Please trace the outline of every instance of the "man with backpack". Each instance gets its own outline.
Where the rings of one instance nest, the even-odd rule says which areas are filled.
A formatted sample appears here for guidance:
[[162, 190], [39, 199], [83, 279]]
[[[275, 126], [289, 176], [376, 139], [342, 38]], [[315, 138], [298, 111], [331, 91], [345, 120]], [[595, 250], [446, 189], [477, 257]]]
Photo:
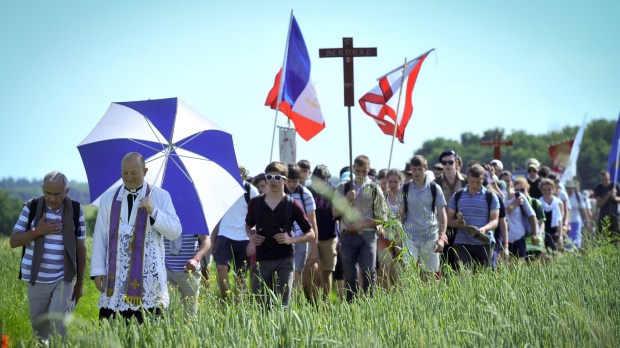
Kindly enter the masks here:
[[45, 175], [42, 186], [43, 196], [32, 199], [25, 203], [11, 235], [9, 244], [12, 248], [23, 247], [19, 278], [27, 282], [27, 292], [31, 325], [36, 336], [43, 342], [48, 342], [50, 335], [57, 333], [64, 337], [66, 332], [64, 317], [66, 313], [71, 312], [83, 294], [83, 284], [86, 259], [86, 233], [83, 212], [78, 201], [72, 201], [67, 195], [69, 190], [67, 177], [58, 171], [54, 171]]
[[[439, 155], [438, 159], [443, 168], [442, 174], [438, 177], [436, 177], [435, 181], [441, 188], [445, 199], [449, 201], [453, 194], [463, 188], [467, 185], [467, 179], [460, 173], [461, 165], [462, 165], [460, 156], [458, 156], [454, 150], [446, 149]], [[454, 239], [457, 231], [449, 226], [446, 231], [447, 237], [447, 242], [443, 250], [443, 258], [445, 263], [446, 263], [454, 269], [456, 268], [456, 261], [454, 258], [454, 253], [449, 251], [454, 247]]]
[[492, 192], [486, 189], [483, 185], [485, 178], [485, 170], [480, 164], [474, 164], [467, 171], [467, 186], [454, 194], [450, 200], [448, 211], [448, 226], [456, 228], [456, 235], [454, 243], [454, 250], [456, 254], [457, 268], [459, 263], [467, 266], [471, 265], [474, 269], [478, 266], [489, 266], [494, 244], [493, 231], [498, 225], [500, 207], [498, 197]]
[[365, 293], [369, 293], [376, 283], [377, 228], [381, 221], [387, 221], [387, 207], [383, 193], [377, 183], [373, 182], [368, 176], [370, 168], [370, 159], [364, 155], [359, 155], [354, 160], [353, 167], [354, 179], [342, 183], [337, 187], [333, 209], [334, 217], [342, 216], [340, 222], [341, 254], [347, 291], [346, 298], [349, 303], [353, 300], [353, 296], [357, 294], [358, 286], [357, 279], [358, 275], [357, 264], [362, 274], [362, 288]]
[[410, 161], [410, 168], [413, 180], [403, 185], [402, 189], [403, 205], [402, 220], [406, 235], [406, 243], [408, 252], [419, 265], [421, 269], [421, 274], [424, 279], [428, 273], [434, 273], [436, 279], [440, 280], [440, 254], [447, 243], [446, 230], [447, 225], [446, 210], [446, 201], [439, 185], [427, 179], [425, 174], [428, 169], [427, 161], [422, 155], [416, 155]]
[[[276, 295], [282, 295], [282, 306], [287, 307], [289, 303], [293, 280], [294, 264], [294, 251], [293, 244], [309, 242], [315, 238], [315, 234], [301, 206], [283, 191], [287, 180], [288, 168], [286, 164], [279, 162], [272, 162], [265, 168], [265, 178], [269, 187], [267, 192], [250, 200], [245, 221], [246, 223], [245, 230], [248, 237], [256, 247], [256, 251], [258, 286], [254, 289], [254, 293], [269, 297], [265, 287]], [[302, 235], [293, 237], [292, 232], [294, 221], [299, 225]]]

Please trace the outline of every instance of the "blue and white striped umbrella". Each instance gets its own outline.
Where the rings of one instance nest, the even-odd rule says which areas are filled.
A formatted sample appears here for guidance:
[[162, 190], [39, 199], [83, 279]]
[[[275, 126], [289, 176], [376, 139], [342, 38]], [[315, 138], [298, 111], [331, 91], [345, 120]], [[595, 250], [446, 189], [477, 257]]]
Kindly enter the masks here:
[[104, 116], [78, 147], [87, 174], [92, 204], [97, 205], [102, 194], [121, 185], [121, 161], [128, 152], [138, 152], [144, 156], [148, 170], [145, 181], [169, 192], [182, 225], [184, 234], [208, 234], [215, 226], [223, 215], [244, 192], [241, 182], [232, 136], [177, 98], [112, 103]]

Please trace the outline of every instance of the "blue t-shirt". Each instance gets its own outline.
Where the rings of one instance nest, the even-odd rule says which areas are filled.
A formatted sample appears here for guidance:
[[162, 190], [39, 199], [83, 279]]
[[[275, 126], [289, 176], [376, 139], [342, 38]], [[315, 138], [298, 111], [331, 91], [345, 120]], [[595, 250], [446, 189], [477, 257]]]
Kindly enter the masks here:
[[[493, 193], [489, 212], [489, 206], [487, 202], [486, 193], [487, 189], [482, 186], [481, 190], [473, 194], [469, 192], [468, 188], [463, 189], [462, 193], [458, 202], [458, 209], [456, 209], [455, 199], [456, 194], [450, 197], [449, 208], [462, 214], [465, 221], [468, 225], [472, 225], [477, 227], [481, 227], [487, 224], [489, 221], [490, 210], [491, 211], [500, 209], [499, 198]], [[469, 235], [469, 233], [464, 229], [458, 228], [454, 244], [484, 245], [481, 241]]]

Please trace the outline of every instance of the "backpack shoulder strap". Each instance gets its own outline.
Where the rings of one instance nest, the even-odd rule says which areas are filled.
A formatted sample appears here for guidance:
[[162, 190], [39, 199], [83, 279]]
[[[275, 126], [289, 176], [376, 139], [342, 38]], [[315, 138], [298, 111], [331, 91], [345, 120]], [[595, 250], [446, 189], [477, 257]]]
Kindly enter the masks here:
[[246, 203], [246, 204], [249, 203], [250, 197], [250, 192], [251, 186], [250, 188], [250, 183], [246, 181], [244, 181], [244, 187], [245, 191], [244, 195]]
[[378, 190], [378, 186], [376, 183], [372, 182], [371, 185], [372, 193], [372, 197], [373, 215], [374, 215], [376, 211], [375, 203]]
[[433, 213], [435, 212], [435, 208], [437, 192], [437, 184], [433, 182], [430, 183], [430, 188], [432, 197], [431, 212]]
[[285, 208], [282, 225], [284, 228], [284, 232], [288, 232], [292, 230], [293, 223], [292, 214], [292, 210], [294, 206], [295, 202], [295, 201], [291, 196], [287, 195], [286, 194]]
[[26, 225], [30, 226], [34, 220], [35, 218], [37, 208], [39, 199], [37, 198], [32, 198], [32, 199], [26, 202], [25, 205], [27, 205], [29, 209], [28, 224]]
[[258, 231], [260, 224], [260, 216], [261, 204], [263, 200], [264, 202], [264, 194], [260, 194], [260, 195], [256, 197], [255, 205], [254, 206], [254, 210], [253, 214], [254, 214], [255, 225]]
[[463, 189], [461, 189], [454, 193], [455, 199], [455, 213], [458, 213], [458, 203], [463, 192]]
[[487, 190], [485, 195], [486, 195], [487, 206], [488, 214], [488, 220], [490, 220], [491, 204], [492, 206], [493, 197], [494, 193], [492, 191], [488, 190]]
[[302, 203], [302, 207], [305, 213], [307, 213], [306, 206], [304, 191], [302, 186], [300, 185], [298, 185], [295, 192], [300, 196]]
[[76, 237], [80, 235], [80, 220], [79, 222], [81, 208], [80, 203], [76, 201], [72, 201], [73, 217], [74, 226], [75, 230], [75, 235]]

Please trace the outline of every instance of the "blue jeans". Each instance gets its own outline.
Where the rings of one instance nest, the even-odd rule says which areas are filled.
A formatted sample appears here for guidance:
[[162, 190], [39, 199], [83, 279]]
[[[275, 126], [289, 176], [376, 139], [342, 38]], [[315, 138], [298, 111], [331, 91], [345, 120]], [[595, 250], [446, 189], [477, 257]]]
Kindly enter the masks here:
[[376, 266], [377, 244], [377, 239], [376, 230], [364, 231], [359, 234], [345, 232], [341, 234], [341, 255], [347, 292], [346, 297], [347, 301], [351, 302], [358, 289], [358, 282], [357, 284], [358, 273], [356, 265], [358, 265], [363, 275], [362, 289], [366, 293], [370, 293], [371, 289], [376, 283]]

